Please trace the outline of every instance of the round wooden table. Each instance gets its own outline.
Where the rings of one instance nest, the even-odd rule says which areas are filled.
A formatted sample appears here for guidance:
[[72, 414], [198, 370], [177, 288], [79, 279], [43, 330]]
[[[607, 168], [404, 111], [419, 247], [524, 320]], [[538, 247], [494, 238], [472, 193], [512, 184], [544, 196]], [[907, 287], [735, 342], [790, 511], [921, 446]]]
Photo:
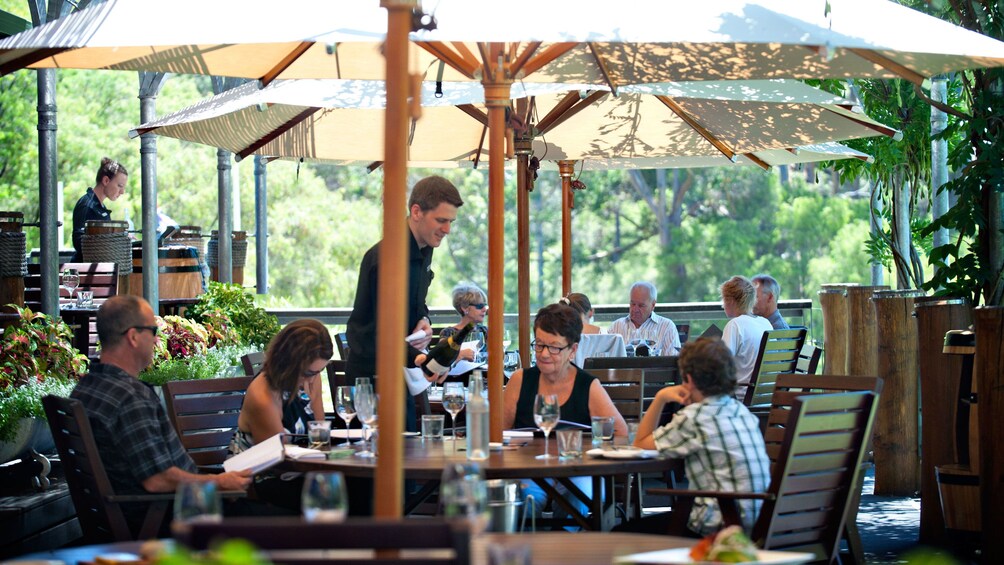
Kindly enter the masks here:
[[[587, 476], [593, 479], [592, 493], [613, 493], [614, 478], [636, 473], [662, 472], [677, 464], [674, 460], [653, 458], [649, 459], [613, 459], [584, 455], [580, 459], [564, 460], [557, 459], [540, 460], [535, 457], [544, 452], [544, 438], [517, 439], [513, 438], [509, 445], [499, 450], [492, 450], [487, 460], [478, 462], [487, 479], [532, 479], [566, 510], [580, 526], [593, 530], [609, 530], [615, 523], [613, 497], [586, 496], [570, 482], [570, 478]], [[451, 463], [467, 462], [463, 443], [457, 443], [458, 451], [453, 452], [451, 439], [427, 440], [410, 436], [404, 440], [403, 472], [406, 478], [425, 482], [423, 488], [406, 502], [406, 514], [436, 491], [444, 468]], [[280, 469], [292, 471], [339, 471], [347, 476], [372, 477], [378, 460], [350, 456], [331, 460], [285, 460]], [[586, 503], [589, 509], [589, 516], [583, 516], [572, 504], [565, 505], [550, 479], [562, 484], [572, 494]], [[556, 441], [552, 438], [550, 448], [552, 454], [557, 452]]]

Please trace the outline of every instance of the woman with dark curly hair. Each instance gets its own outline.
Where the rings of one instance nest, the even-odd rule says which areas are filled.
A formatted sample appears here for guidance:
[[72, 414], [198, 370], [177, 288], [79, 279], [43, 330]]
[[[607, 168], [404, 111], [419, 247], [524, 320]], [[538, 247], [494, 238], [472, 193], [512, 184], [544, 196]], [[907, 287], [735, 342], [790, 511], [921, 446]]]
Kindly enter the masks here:
[[[273, 338], [266, 351], [262, 369], [248, 387], [238, 421], [238, 427], [230, 446], [232, 456], [279, 433], [306, 434], [309, 420], [324, 420], [320, 376], [334, 353], [329, 330], [319, 321], [312, 319], [301, 319], [288, 324]], [[258, 496], [267, 502], [299, 512], [302, 480], [284, 481], [277, 475], [266, 472], [255, 476], [255, 486]]]

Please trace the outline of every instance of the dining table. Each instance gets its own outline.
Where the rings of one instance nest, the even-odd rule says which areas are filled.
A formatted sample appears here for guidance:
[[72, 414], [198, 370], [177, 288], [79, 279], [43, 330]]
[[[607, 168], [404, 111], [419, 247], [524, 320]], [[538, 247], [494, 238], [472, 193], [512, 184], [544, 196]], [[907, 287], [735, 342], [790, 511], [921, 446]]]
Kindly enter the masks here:
[[[696, 540], [682, 537], [627, 533], [591, 532], [543, 532], [510, 534], [488, 533], [471, 538], [470, 565], [489, 565], [489, 547], [493, 545], [528, 547], [530, 560], [528, 565], [612, 565], [617, 558], [636, 553], [690, 547]], [[144, 551], [150, 549], [151, 542], [127, 541], [65, 548], [29, 554], [13, 558], [5, 563], [50, 561], [71, 565], [90, 565], [97, 562], [97, 557], [117, 555], [122, 558], [128, 555], [138, 556]], [[160, 540], [159, 547], [169, 551], [173, 546], [174, 540]], [[146, 565], [152, 561], [142, 560], [134, 563]]]
[[[655, 452], [610, 445], [600, 451], [592, 450], [576, 458], [537, 459], [545, 450], [545, 437], [512, 437], [506, 445], [496, 445], [491, 448], [488, 459], [477, 462], [486, 479], [530, 480], [539, 485], [552, 500], [568, 513], [574, 523], [587, 531], [609, 531], [615, 524], [614, 484], [616, 479], [637, 473], [657, 473], [672, 469], [678, 464], [676, 460], [660, 458]], [[406, 497], [404, 512], [408, 515], [437, 491], [444, 468], [452, 464], [468, 462], [464, 442], [457, 442], [455, 451], [451, 439], [430, 439], [408, 435], [403, 443], [403, 472], [406, 479], [411, 479], [422, 486]], [[349, 477], [372, 478], [381, 458], [364, 458], [355, 456], [344, 449], [333, 449], [327, 458], [296, 459], [286, 458], [279, 466], [279, 470], [300, 472], [319, 471], [338, 471]], [[585, 504], [587, 511], [583, 513], [560, 493], [555, 483], [559, 484], [571, 495]], [[590, 477], [592, 481], [591, 493], [585, 493], [571, 481], [576, 477]], [[557, 454], [557, 446], [552, 437], [549, 448], [551, 454]]]

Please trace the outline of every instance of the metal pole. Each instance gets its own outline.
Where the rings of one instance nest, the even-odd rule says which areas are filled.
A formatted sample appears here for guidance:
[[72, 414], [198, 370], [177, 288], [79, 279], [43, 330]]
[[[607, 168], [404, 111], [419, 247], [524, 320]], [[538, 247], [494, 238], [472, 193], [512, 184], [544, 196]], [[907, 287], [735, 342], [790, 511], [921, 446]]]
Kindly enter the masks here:
[[50, 316], [59, 316], [59, 260], [56, 221], [57, 215], [56, 179], [57, 173], [57, 140], [56, 75], [54, 69], [41, 69], [37, 73], [38, 106], [38, 127], [39, 201], [41, 289], [42, 297], [42, 312]]
[[[143, 253], [142, 268], [142, 293], [155, 313], [159, 313], [159, 271], [157, 229], [158, 207], [157, 180], [157, 153], [156, 134], [148, 133], [140, 137], [142, 210], [141, 214], [142, 230], [142, 249]], [[139, 74], [140, 123], [146, 123], [156, 118], [156, 97], [166, 78], [165, 73], [141, 72]]]
[[262, 157], [256, 155], [254, 159], [255, 199], [256, 284], [258, 294], [268, 294], [268, 253], [267, 238], [268, 234], [267, 225], [267, 167]]
[[[870, 228], [873, 235], [880, 233], [882, 229], [882, 221], [880, 216], [883, 206], [879, 192], [879, 187], [875, 186], [872, 191], [871, 202], [872, 212], [870, 216]], [[884, 273], [882, 264], [874, 259], [871, 263], [871, 286], [879, 286], [883, 285]]]
[[217, 151], [218, 187], [218, 245], [217, 249], [218, 257], [218, 265], [217, 269], [219, 281], [223, 283], [232, 283], [232, 206], [231, 173], [231, 159], [232, 153], [220, 147]]
[[[948, 156], [947, 141], [943, 139], [937, 140], [933, 138], [944, 131], [947, 126], [947, 114], [932, 106], [931, 111], [931, 144], [932, 174], [931, 183], [934, 193], [932, 200], [932, 219], [936, 220], [945, 214], [949, 207], [949, 191], [940, 189], [948, 180], [948, 173], [947, 160]], [[931, 78], [931, 98], [942, 103], [947, 103], [947, 81], [945, 75], [938, 75]], [[945, 228], [940, 228], [933, 233], [933, 246], [938, 247], [949, 243], [949, 231]]]

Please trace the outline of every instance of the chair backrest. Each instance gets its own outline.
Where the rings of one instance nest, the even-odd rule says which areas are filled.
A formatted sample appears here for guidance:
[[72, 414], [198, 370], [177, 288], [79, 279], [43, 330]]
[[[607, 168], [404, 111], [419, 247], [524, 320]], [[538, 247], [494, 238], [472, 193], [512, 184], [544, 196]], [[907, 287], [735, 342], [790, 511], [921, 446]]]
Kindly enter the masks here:
[[578, 366], [582, 368], [584, 361], [588, 358], [601, 357], [625, 357], [626, 351], [623, 337], [619, 334], [587, 334], [581, 336], [573, 362]]
[[340, 360], [347, 360], [348, 353], [349, 347], [347, 338], [347, 334], [344, 332], [340, 332], [335, 334], [335, 341], [339, 354]]
[[108, 503], [108, 497], [115, 495], [98, 452], [91, 426], [81, 403], [77, 400], [49, 395], [43, 398], [42, 403], [67, 482], [80, 525], [87, 543], [97, 543], [111, 541], [126, 541], [132, 539], [129, 527], [119, 505]]
[[794, 372], [804, 374], [816, 374], [823, 349], [810, 343], [805, 343], [800, 351]]
[[247, 376], [256, 376], [264, 364], [265, 356], [264, 352], [251, 352], [244, 355], [240, 358], [244, 373]]
[[843, 392], [845, 393], [807, 395], [796, 398], [792, 404], [778, 461], [773, 467], [769, 496], [765, 501], [753, 529], [752, 538], [763, 549], [813, 552], [819, 561], [832, 562], [836, 555], [854, 488], [857, 484], [878, 403], [878, 395], [872, 392]]
[[[277, 554], [271, 557], [273, 562], [279, 564], [292, 562], [301, 563], [420, 563], [465, 564], [469, 562], [469, 535], [466, 530], [437, 519], [410, 520], [350, 519], [338, 524], [306, 522], [299, 518], [287, 517], [228, 518], [216, 523], [207, 522], [193, 523], [188, 531], [178, 535], [178, 540], [193, 550], [204, 550], [217, 541], [232, 538], [246, 539], [263, 551], [298, 550], [288, 560]], [[345, 559], [332, 560], [334, 556], [317, 551], [315, 555], [309, 550], [379, 550], [373, 555], [344, 555]], [[395, 550], [428, 550], [423, 552], [411, 551], [388, 556], [386, 552]]]
[[[85, 263], [71, 263], [60, 264], [60, 272], [64, 269], [77, 269], [80, 279], [77, 291], [84, 290], [94, 292], [94, 299], [106, 299], [117, 294], [119, 278], [117, 264], [113, 262]], [[24, 279], [25, 287], [24, 295], [25, 305], [35, 311], [41, 310], [41, 267], [37, 264], [27, 264], [28, 274]], [[61, 297], [65, 292], [68, 298], [68, 292], [60, 286]]]
[[680, 378], [676, 356], [656, 356], [652, 357], [629, 357], [587, 358], [584, 362], [584, 369], [592, 374], [605, 369], [626, 369], [637, 368], [644, 370], [643, 397], [643, 410], [647, 409], [658, 391], [666, 386], [680, 384]]
[[639, 421], [642, 417], [644, 405], [645, 371], [641, 369], [621, 369], [601, 369], [590, 371], [591, 374], [596, 376], [620, 413], [627, 421]]
[[343, 360], [330, 360], [327, 365], [326, 370], [330, 395], [333, 402], [336, 397], [336, 391], [338, 386], [352, 386], [353, 383], [348, 382], [348, 378], [346, 372], [347, 361]]
[[867, 391], [880, 394], [884, 383], [880, 377], [858, 376], [783, 374], [777, 376], [774, 393], [772, 397], [770, 410], [767, 416], [764, 437], [768, 456], [772, 465], [777, 462], [785, 436], [786, 429], [791, 413], [791, 409], [796, 398], [812, 394]]
[[680, 340], [681, 346], [686, 343], [689, 338], [690, 328], [690, 324], [676, 324]]
[[212, 470], [219, 470], [227, 456], [228, 447], [237, 425], [239, 415], [246, 391], [254, 377], [240, 377], [168, 382], [163, 386], [166, 408], [169, 417], [184, 447], [198, 466]]
[[798, 358], [805, 340], [807, 329], [774, 330], [764, 332], [761, 342], [756, 363], [745, 393], [744, 404], [751, 407], [756, 406], [768, 406], [773, 392], [775, 379], [778, 374], [794, 372]]

